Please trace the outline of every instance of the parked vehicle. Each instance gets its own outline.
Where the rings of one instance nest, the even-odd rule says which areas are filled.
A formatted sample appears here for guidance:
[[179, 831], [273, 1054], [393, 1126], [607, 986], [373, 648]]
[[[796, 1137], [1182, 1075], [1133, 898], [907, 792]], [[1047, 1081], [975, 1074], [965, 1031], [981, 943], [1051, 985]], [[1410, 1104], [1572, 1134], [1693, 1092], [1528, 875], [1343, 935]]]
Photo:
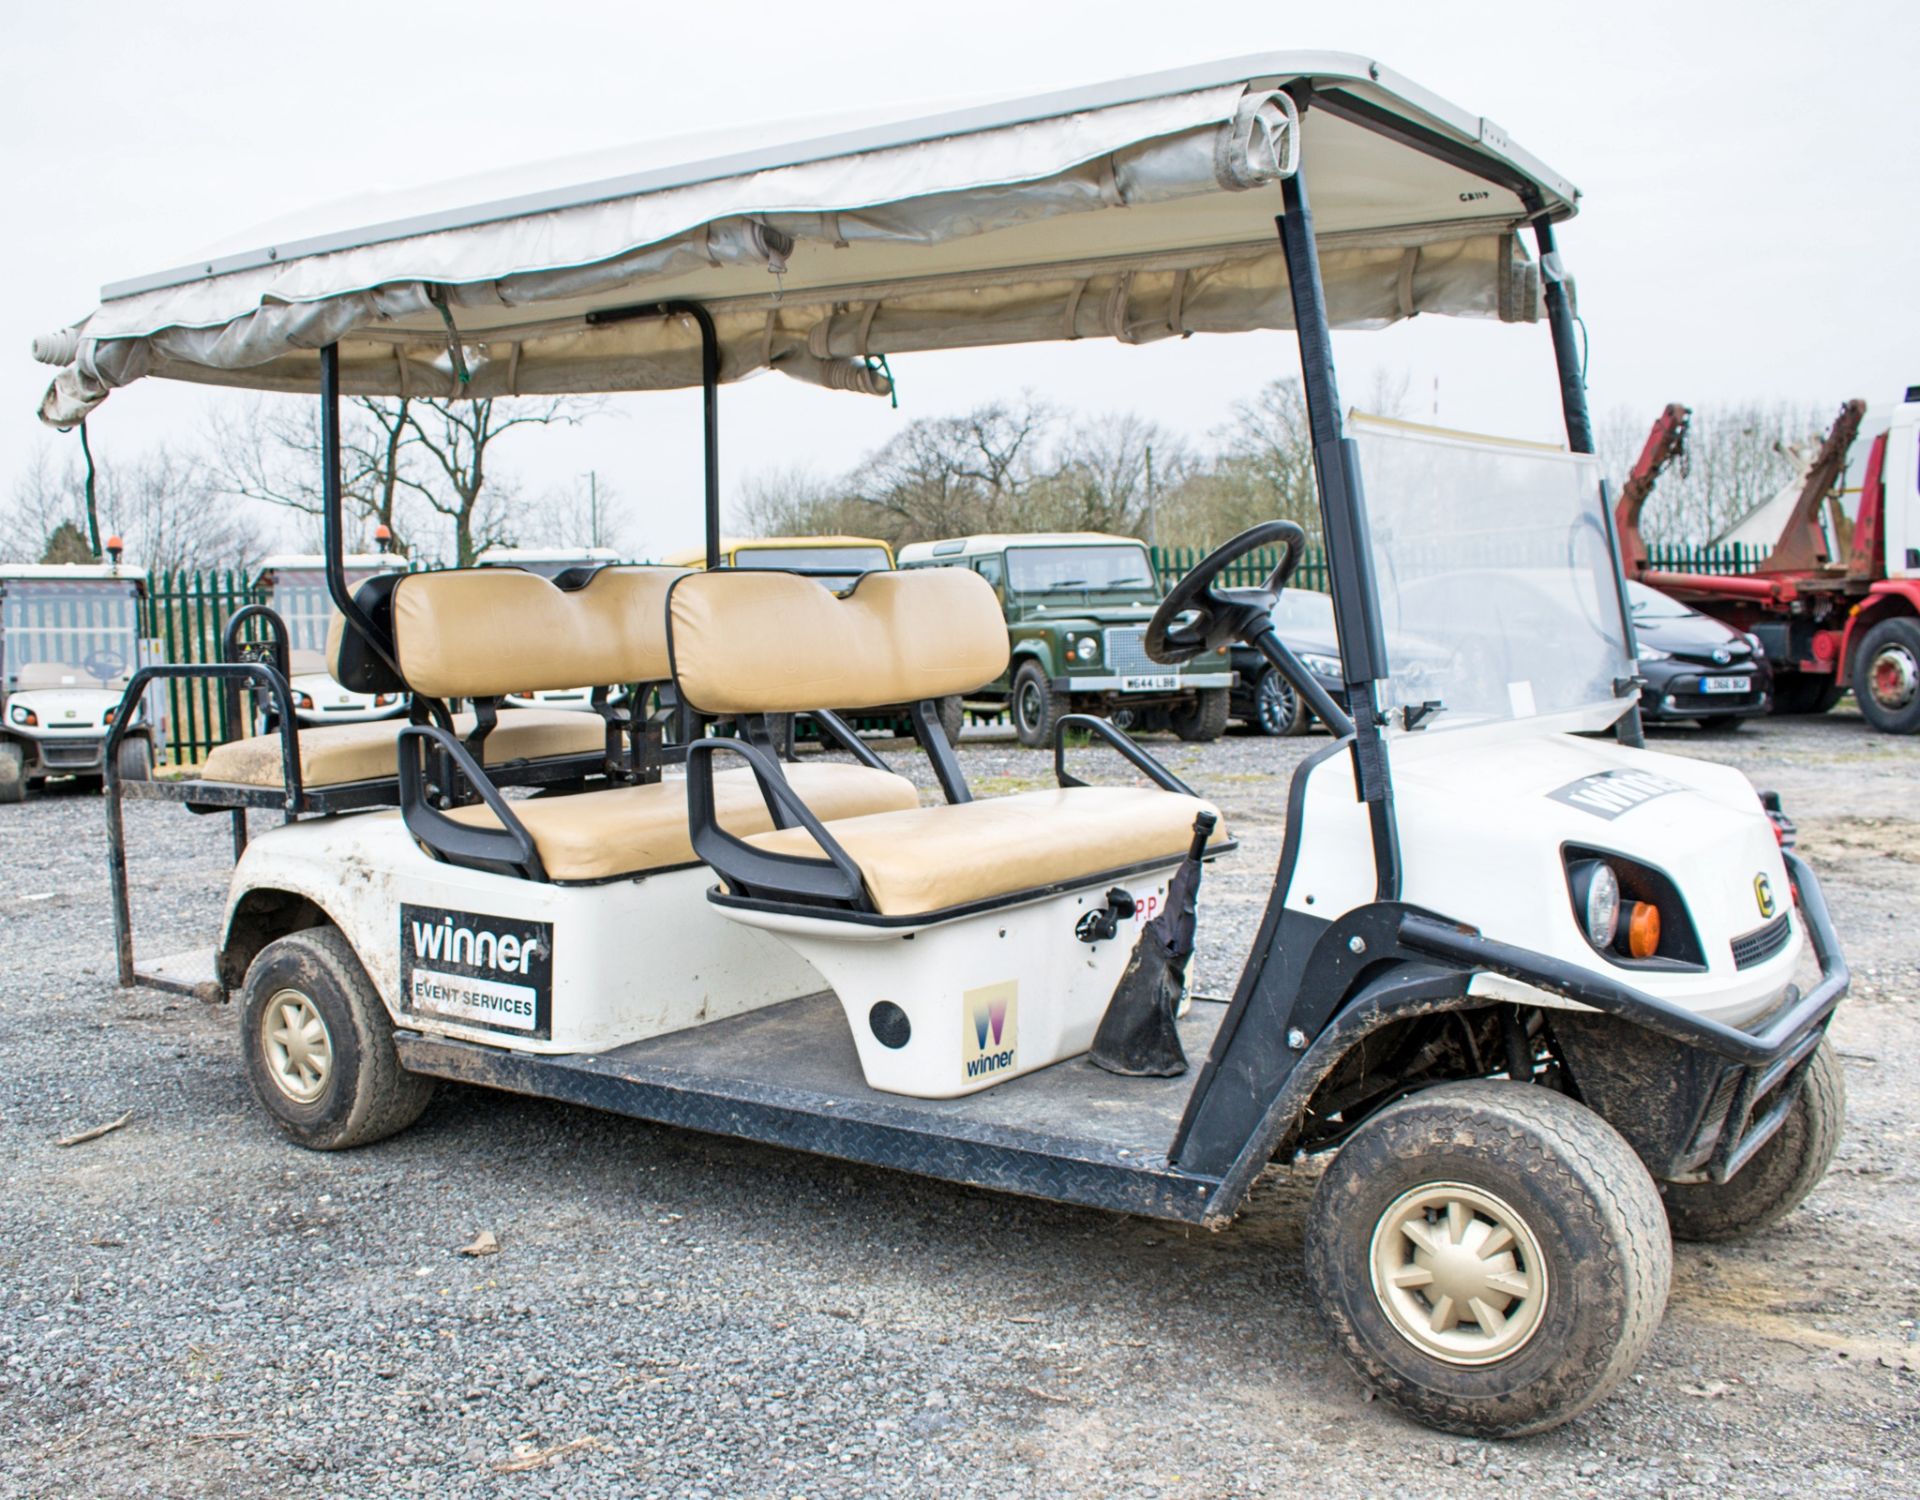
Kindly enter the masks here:
[[1886, 429], [1872, 438], [1856, 494], [1845, 485], [1849, 456], [1866, 414], [1865, 401], [1846, 402], [1806, 472], [1798, 494], [1779, 508], [1781, 519], [1772, 551], [1751, 575], [1720, 576], [1652, 569], [1640, 531], [1640, 515], [1662, 469], [1683, 450], [1690, 413], [1684, 405], [1669, 405], [1658, 418], [1618, 502], [1616, 518], [1626, 573], [1760, 641], [1772, 675], [1772, 710], [1792, 714], [1826, 712], [1850, 686], [1863, 717], [1878, 731], [1920, 733], [1920, 386], [1913, 386], [1892, 413]]
[[[1575, 214], [1577, 190], [1495, 127], [1368, 59], [1317, 52], [1253, 57], [796, 142], [650, 153], [644, 176], [609, 180], [604, 158], [518, 203], [486, 182], [413, 225], [390, 216], [118, 285], [83, 323], [35, 344], [61, 367], [41, 414], [68, 424], [140, 373], [319, 392], [329, 589], [346, 623], [337, 670], [349, 687], [412, 691], [418, 719], [398, 734], [399, 816], [292, 817], [246, 844], [210, 971], [237, 1000], [240, 1053], [260, 1107], [293, 1141], [322, 1150], [365, 1145], [412, 1124], [442, 1077], [1074, 1204], [1226, 1229], [1270, 1165], [1327, 1153], [1304, 1235], [1311, 1294], [1360, 1378], [1425, 1423], [1487, 1437], [1540, 1431], [1588, 1409], [1629, 1376], [1659, 1324], [1671, 1273], [1671, 1235], [1728, 1238], [1778, 1221], [1821, 1180], [1841, 1133], [1841, 1073], [1823, 1037], [1849, 978], [1818, 884], [1737, 770], [1634, 747], [1630, 637], [1555, 226]], [[766, 367], [839, 392], [887, 392], [884, 352], [1294, 329], [1352, 714], [1331, 700], [1271, 625], [1306, 541], [1297, 524], [1272, 520], [1221, 545], [1158, 601], [1135, 596], [1147, 557], [1130, 539], [1001, 540], [1002, 589], [1061, 616], [1127, 607], [1128, 619], [1049, 637], [1123, 679], [1225, 674], [1232, 642], [1255, 647], [1334, 732], [1292, 775], [1285, 847], [1235, 995], [1183, 997], [1196, 881], [1233, 844], [1216, 811], [1112, 722], [1086, 714], [1054, 718], [1055, 786], [976, 798], [933, 707], [1004, 679], [1014, 648], [1002, 598], [971, 564], [865, 572], [844, 591], [782, 570], [607, 568], [571, 592], [514, 569], [458, 570], [348, 586], [338, 425], [341, 391], [488, 393], [702, 383], [707, 549], [718, 557], [720, 384]], [[1348, 416], [1338, 395], [1331, 328], [1423, 313], [1534, 320], [1546, 313], [1571, 451]], [[649, 745], [620, 783], [509, 801], [485, 767], [486, 720], [456, 733], [438, 709], [578, 680], [670, 681], [701, 728], [676, 779]], [[906, 701], [942, 800], [929, 805], [829, 708]], [[767, 724], [811, 712], [842, 757], [778, 757]], [[1065, 762], [1070, 734], [1120, 759], [1112, 785], [1090, 785]], [[127, 934], [125, 833], [109, 779], [116, 934]], [[1271, 547], [1282, 559], [1261, 588], [1223, 589], [1231, 568]], [[1116, 1016], [1152, 1030], [1152, 1051], [1107, 1036]], [[421, 287], [421, 235], [441, 282]], [[1248, 1378], [1298, 1380], [1286, 1361]]]
[[[883, 540], [853, 536], [825, 535], [720, 539], [719, 548], [724, 567], [787, 570], [818, 577], [824, 585], [837, 589], [849, 588], [862, 573], [895, 567], [893, 550]], [[705, 548], [692, 548], [663, 557], [661, 565], [695, 568], [705, 567]]]
[[139, 612], [146, 585], [146, 571], [121, 564], [115, 538], [110, 564], [0, 564], [0, 803], [22, 801], [31, 785], [67, 775], [96, 782], [104, 775], [107, 739], [117, 713], [126, 711], [131, 719], [117, 749], [121, 779], [147, 780], [155, 760], [154, 719], [140, 699], [122, 697], [142, 659]]
[[[1292, 736], [1306, 733], [1317, 721], [1301, 697], [1287, 681], [1284, 673], [1251, 647], [1236, 645], [1230, 650], [1234, 681], [1229, 703], [1229, 717], [1266, 736]], [[1272, 608], [1273, 629], [1333, 702], [1346, 707], [1332, 601], [1326, 594], [1296, 589], [1285, 592]]]
[[[618, 563], [620, 555], [611, 548], [588, 548], [566, 549], [494, 548], [484, 554], [478, 564], [483, 567], [516, 567], [549, 579], [582, 579], [593, 570]], [[595, 711], [592, 697], [595, 684], [557, 689], [508, 694], [505, 702], [516, 707]], [[615, 691], [609, 695], [609, 702], [621, 702], [623, 691]]]
[[1633, 579], [1625, 585], [1635, 631], [1638, 671], [1645, 683], [1641, 696], [1641, 715], [1650, 722], [1695, 720], [1706, 729], [1736, 728], [1744, 719], [1770, 710], [1772, 678], [1760, 641]]
[[1124, 729], [1172, 729], [1183, 739], [1207, 742], [1225, 730], [1230, 672], [1224, 650], [1190, 666], [1172, 667], [1151, 660], [1144, 646], [1146, 627], [1162, 597], [1146, 546], [1134, 538], [1098, 533], [989, 534], [911, 545], [900, 549], [901, 568], [962, 567], [987, 580], [1002, 604], [1013, 648], [1006, 675], [968, 696], [986, 710], [1009, 712], [1020, 743], [1035, 747], [1053, 743], [1055, 724], [1070, 713], [1102, 712]]
[[[359, 693], [333, 679], [326, 662], [327, 637], [334, 610], [327, 593], [324, 558], [318, 554], [274, 555], [261, 562], [255, 581], [256, 593], [285, 623], [288, 639], [288, 669], [292, 700], [298, 722], [308, 726], [376, 721], [400, 717], [408, 710], [404, 692]], [[380, 573], [405, 571], [405, 560], [383, 553], [347, 555], [343, 560], [352, 587]]]

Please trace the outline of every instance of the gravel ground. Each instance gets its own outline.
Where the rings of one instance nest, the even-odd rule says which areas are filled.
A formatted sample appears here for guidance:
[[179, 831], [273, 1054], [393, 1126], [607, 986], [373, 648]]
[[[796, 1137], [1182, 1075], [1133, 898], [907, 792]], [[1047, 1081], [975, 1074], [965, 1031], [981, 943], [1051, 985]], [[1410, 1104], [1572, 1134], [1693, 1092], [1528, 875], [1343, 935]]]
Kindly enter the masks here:
[[[290, 1147], [249, 1101], [226, 1009], [113, 985], [98, 797], [56, 793], [0, 812], [10, 876], [0, 906], [0, 1390], [13, 1424], [0, 1453], [0, 1495], [1259, 1495], [1692, 1495], [1919, 1494], [1920, 1213], [1915, 1194], [1920, 992], [1911, 914], [1920, 891], [1919, 742], [1877, 738], [1844, 711], [1716, 736], [1667, 732], [1659, 746], [1726, 761], [1784, 793], [1827, 888], [1858, 977], [1836, 1024], [1852, 1117], [1836, 1168], [1808, 1205], [1778, 1229], [1734, 1248], [1680, 1247], [1667, 1322], [1635, 1379], [1609, 1403], [1554, 1434], [1498, 1447], [1435, 1435], [1366, 1400], [1324, 1337], [1300, 1276], [1300, 1225], [1310, 1174], [1273, 1172], [1236, 1228], [1219, 1235], [998, 1196], [507, 1096], [445, 1086], [416, 1128], [373, 1149], [325, 1157]], [[1279, 848], [1285, 775], [1316, 742], [1232, 738], [1212, 747], [1155, 746], [1226, 810], [1244, 851], [1209, 874], [1201, 985], [1229, 988]], [[225, 881], [224, 822], [136, 804], [128, 812], [148, 952], [211, 939]], [[962, 758], [988, 791], [1041, 783], [1043, 756], [970, 737]], [[124, 1129], [66, 1150], [53, 1140], [132, 1110]], [[483, 1229], [498, 1237], [498, 1255], [458, 1254]]]

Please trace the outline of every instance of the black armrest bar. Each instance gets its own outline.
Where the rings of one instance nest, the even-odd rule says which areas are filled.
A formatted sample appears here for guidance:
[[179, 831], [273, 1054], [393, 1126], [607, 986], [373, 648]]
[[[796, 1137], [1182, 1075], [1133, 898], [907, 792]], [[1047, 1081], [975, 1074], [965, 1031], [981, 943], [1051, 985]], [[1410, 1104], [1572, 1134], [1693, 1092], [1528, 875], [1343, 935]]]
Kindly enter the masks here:
[[1065, 735], [1070, 728], [1084, 729], [1099, 737], [1163, 790], [1195, 798], [1199, 794], [1108, 720], [1094, 715], [1069, 713], [1056, 722], [1054, 733], [1054, 758], [1057, 784], [1063, 787], [1085, 787], [1087, 783], [1071, 775], [1065, 768]]
[[1838, 945], [1821, 889], [1811, 870], [1791, 852], [1783, 851], [1821, 971], [1821, 980], [1757, 1032], [1747, 1032], [1704, 1017], [1594, 971], [1487, 938], [1432, 918], [1409, 913], [1401, 919], [1400, 938], [1405, 947], [1530, 982], [1680, 1042], [1745, 1065], [1764, 1067], [1791, 1053], [1810, 1028], [1823, 1024], [1850, 987], [1850, 973]]
[[[694, 853], [743, 897], [766, 895], [816, 904], [837, 903], [862, 911], [875, 910], [858, 867], [785, 781], [772, 757], [739, 739], [705, 739], [688, 746], [687, 766], [689, 830]], [[746, 759], [777, 825], [782, 814], [809, 834], [824, 853], [825, 859], [770, 853], [753, 847], [719, 827], [713, 779], [712, 758], [723, 751]]]
[[128, 732], [148, 684], [155, 680], [206, 678], [228, 684], [251, 681], [268, 694], [275, 706], [282, 752], [285, 807], [290, 816], [300, 809], [303, 794], [299, 770], [297, 727], [287, 678], [271, 666], [254, 661], [192, 664], [150, 665], [137, 670], [123, 695], [107, 737], [103, 771], [108, 786], [117, 786], [117, 750]]
[[[398, 735], [398, 778], [402, 817], [409, 831], [431, 850], [451, 863], [512, 873], [537, 882], [547, 878], [532, 837], [463, 744], [453, 734], [433, 725], [409, 725]], [[428, 749], [445, 754], [502, 825], [499, 829], [476, 828], [452, 819], [429, 804], [421, 762]]]
[[949, 804], [971, 802], [972, 796], [954, 750], [938, 717], [938, 704], [933, 700], [916, 700], [909, 705], [909, 715], [915, 733], [930, 761], [936, 777]]

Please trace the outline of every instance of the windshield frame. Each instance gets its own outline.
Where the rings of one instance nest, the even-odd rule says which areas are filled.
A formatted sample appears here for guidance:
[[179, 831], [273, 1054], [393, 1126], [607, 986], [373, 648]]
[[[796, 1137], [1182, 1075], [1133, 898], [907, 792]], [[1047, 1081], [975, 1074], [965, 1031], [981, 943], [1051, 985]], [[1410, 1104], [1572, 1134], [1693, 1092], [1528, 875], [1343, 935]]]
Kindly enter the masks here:
[[[1162, 596], [1149, 549], [1141, 541], [1118, 539], [1110, 541], [1017, 543], [1006, 548], [1005, 585], [1009, 597], [1017, 596], [1036, 603], [1074, 596], [1084, 601], [1096, 596], [1123, 595], [1117, 602], [1157, 603]], [[1021, 564], [1029, 561], [1036, 565], [1043, 554], [1137, 554], [1142, 568], [1138, 584], [1128, 582], [1134, 575], [1097, 580], [1090, 576], [1069, 575], [1044, 585], [1021, 582]]]

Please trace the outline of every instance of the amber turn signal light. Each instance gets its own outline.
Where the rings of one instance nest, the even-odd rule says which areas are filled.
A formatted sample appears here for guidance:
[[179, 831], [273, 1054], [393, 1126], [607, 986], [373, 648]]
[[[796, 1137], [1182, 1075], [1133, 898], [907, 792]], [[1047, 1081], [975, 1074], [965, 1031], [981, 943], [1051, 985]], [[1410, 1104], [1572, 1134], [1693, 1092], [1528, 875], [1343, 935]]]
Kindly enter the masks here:
[[1659, 908], [1651, 902], [1627, 902], [1621, 926], [1621, 936], [1631, 957], [1641, 959], [1653, 957], [1659, 949], [1661, 924]]

